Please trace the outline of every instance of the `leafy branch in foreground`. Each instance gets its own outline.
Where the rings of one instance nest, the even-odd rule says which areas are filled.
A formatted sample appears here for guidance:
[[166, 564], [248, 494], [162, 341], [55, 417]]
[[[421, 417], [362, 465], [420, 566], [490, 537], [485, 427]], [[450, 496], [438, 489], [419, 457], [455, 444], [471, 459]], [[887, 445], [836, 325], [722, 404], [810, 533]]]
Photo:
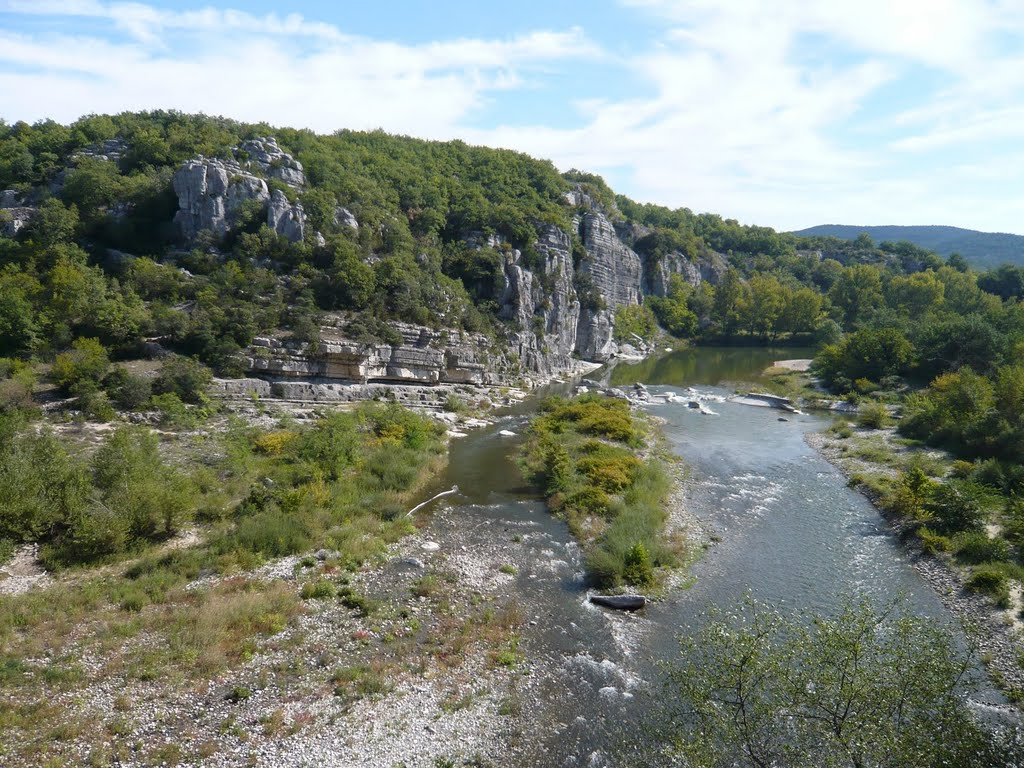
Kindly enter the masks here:
[[816, 766], [860, 768], [947, 766], [1001, 766], [1018, 764], [1024, 753], [1017, 730], [985, 728], [972, 717], [965, 700], [972, 687], [970, 658], [950, 632], [912, 614], [901, 600], [878, 609], [867, 601], [846, 600], [836, 617], [786, 614], [749, 598], [730, 614], [718, 614], [696, 635], [683, 639], [682, 660], [670, 669], [666, 683], [672, 754], [679, 764], [696, 768]]

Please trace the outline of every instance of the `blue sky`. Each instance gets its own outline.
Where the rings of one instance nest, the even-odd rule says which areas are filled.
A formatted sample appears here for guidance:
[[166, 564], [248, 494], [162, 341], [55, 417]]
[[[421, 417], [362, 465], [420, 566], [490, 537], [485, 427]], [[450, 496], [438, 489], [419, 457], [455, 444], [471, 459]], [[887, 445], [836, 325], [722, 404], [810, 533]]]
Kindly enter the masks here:
[[196, 2], [77, 0], [0, 0], [0, 116], [9, 122], [50, 118], [68, 122], [85, 113], [171, 107], [330, 132], [342, 128], [383, 128], [391, 132], [514, 148], [572, 167], [601, 173], [615, 189], [639, 200], [715, 213], [784, 230], [822, 223], [881, 224], [944, 224], [1024, 234], [1024, 0], [522, 0], [516, 3], [444, 2]]

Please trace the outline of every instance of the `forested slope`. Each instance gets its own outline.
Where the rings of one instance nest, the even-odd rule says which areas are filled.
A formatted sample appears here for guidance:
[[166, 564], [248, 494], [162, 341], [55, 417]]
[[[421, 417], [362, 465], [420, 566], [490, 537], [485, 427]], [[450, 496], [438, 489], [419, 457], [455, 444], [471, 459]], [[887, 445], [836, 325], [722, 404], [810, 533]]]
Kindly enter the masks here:
[[957, 252], [974, 267], [980, 269], [991, 269], [1005, 263], [1020, 265], [1024, 264], [1024, 236], [1014, 234], [985, 232], [948, 226], [897, 226], [821, 225], [793, 232], [799, 236], [830, 236], [852, 241], [864, 232], [878, 242], [907, 241], [945, 257]]

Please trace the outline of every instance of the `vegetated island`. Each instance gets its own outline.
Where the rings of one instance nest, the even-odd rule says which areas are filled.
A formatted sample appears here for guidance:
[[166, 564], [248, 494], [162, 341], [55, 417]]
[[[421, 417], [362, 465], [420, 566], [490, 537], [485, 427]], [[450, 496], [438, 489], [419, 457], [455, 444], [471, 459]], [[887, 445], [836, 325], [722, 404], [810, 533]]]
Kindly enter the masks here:
[[656, 587], [666, 572], [684, 561], [688, 545], [682, 531], [668, 529], [669, 514], [668, 505], [675, 481], [667, 466], [667, 458], [655, 454], [657, 426], [650, 419], [632, 411], [628, 400], [590, 392], [571, 399], [549, 398], [542, 403], [539, 414], [530, 422], [528, 439], [520, 451], [525, 476], [544, 494], [549, 510], [563, 519], [584, 549], [588, 583], [601, 590], [635, 589], [644, 590]]

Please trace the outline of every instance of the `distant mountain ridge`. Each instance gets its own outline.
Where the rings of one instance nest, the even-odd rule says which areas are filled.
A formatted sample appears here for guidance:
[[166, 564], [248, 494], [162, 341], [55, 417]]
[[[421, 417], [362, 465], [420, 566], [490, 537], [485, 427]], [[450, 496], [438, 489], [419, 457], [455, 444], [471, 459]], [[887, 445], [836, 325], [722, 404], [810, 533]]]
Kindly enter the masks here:
[[812, 227], [792, 233], [801, 236], [832, 236], [852, 241], [861, 233], [867, 233], [876, 242], [905, 240], [933, 251], [944, 257], [958, 251], [974, 268], [987, 269], [1009, 262], [1018, 265], [1024, 265], [1024, 236], [1006, 233], [990, 233], [949, 226], [864, 226], [827, 224]]

